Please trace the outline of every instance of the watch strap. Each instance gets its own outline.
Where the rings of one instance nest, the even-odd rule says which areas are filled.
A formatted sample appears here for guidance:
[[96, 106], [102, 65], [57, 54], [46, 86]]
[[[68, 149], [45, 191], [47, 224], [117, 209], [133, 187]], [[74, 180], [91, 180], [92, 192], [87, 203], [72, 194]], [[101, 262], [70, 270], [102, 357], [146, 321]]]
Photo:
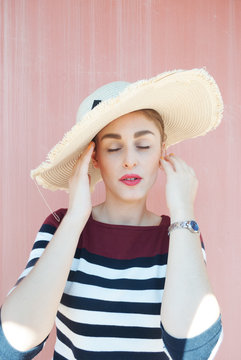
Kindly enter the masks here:
[[197, 233], [199, 234], [200, 232], [198, 224], [193, 220], [189, 220], [187, 221], [175, 222], [170, 225], [168, 229], [168, 235], [170, 235], [170, 232], [176, 229], [187, 229], [191, 232], [193, 233]]

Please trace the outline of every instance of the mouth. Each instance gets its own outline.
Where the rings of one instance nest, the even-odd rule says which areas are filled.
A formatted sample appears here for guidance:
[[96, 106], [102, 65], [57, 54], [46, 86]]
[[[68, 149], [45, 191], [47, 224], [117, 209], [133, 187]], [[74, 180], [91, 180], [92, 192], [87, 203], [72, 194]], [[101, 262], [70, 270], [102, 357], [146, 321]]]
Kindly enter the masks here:
[[127, 174], [123, 176], [119, 179], [119, 180], [126, 185], [131, 186], [137, 185], [142, 179], [139, 175], [135, 174]]

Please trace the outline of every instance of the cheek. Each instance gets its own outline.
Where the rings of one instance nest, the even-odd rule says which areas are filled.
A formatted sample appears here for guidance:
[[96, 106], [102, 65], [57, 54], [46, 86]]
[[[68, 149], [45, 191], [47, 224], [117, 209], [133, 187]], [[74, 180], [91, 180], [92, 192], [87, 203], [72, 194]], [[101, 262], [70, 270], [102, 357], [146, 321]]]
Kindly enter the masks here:
[[153, 164], [150, 170], [150, 174], [153, 179], [153, 176], [156, 180], [158, 174], [159, 166], [159, 162], [157, 165]]
[[157, 164], [155, 161], [155, 165], [153, 161], [153, 163], [151, 168], [150, 169], [149, 174], [149, 178], [148, 185], [150, 189], [153, 186], [157, 179], [159, 170], [159, 160]]
[[109, 177], [111, 174], [113, 175], [115, 171], [115, 169], [118, 163], [112, 158], [114, 157], [108, 156], [101, 154], [101, 155], [98, 160], [99, 168], [103, 178]]
[[152, 161], [150, 161], [146, 164], [149, 164], [147, 165], [149, 170], [149, 173], [156, 178], [158, 174], [158, 172], [160, 168], [160, 156], [158, 156], [156, 155], [152, 157]]
[[158, 151], [158, 149], [154, 149], [156, 150], [154, 151], [150, 154], [148, 154], [148, 158], [144, 160], [148, 163], [149, 166], [154, 169], [157, 168], [158, 168], [161, 155], [161, 152]]

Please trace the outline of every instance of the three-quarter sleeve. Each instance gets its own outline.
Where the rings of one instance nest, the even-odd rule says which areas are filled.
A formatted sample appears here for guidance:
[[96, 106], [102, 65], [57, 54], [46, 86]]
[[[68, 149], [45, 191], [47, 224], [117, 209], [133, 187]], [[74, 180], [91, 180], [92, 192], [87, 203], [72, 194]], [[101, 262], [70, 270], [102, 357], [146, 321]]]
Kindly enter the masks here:
[[173, 360], [192, 360], [196, 359], [201, 360], [212, 360], [217, 352], [222, 341], [223, 337], [223, 332], [222, 328], [221, 315], [216, 322], [209, 328], [203, 332], [199, 335], [191, 338], [176, 338], [167, 333], [164, 328], [162, 324], [161, 325], [163, 341], [168, 352]]
[[30, 360], [34, 358], [43, 348], [47, 338], [40, 344], [33, 348], [27, 351], [21, 352], [23, 351], [19, 351], [13, 347], [11, 345], [8, 341], [4, 334], [2, 327], [1, 314], [1, 308], [0, 310], [0, 359], [3, 360]]
[[[25, 268], [19, 277], [16, 283], [9, 292], [8, 295], [12, 292], [25, 277], [30, 273], [41, 256], [46, 248], [48, 244], [51, 240], [59, 224], [56, 220], [52, 213], [45, 220], [41, 226], [37, 234]], [[43, 348], [48, 337], [39, 345], [27, 351], [22, 352], [17, 350], [11, 346], [6, 337], [3, 331], [1, 317], [1, 307], [0, 310], [0, 360], [29, 360], [34, 358]], [[62, 219], [66, 211], [65, 209], [60, 209], [56, 212], [60, 219]]]

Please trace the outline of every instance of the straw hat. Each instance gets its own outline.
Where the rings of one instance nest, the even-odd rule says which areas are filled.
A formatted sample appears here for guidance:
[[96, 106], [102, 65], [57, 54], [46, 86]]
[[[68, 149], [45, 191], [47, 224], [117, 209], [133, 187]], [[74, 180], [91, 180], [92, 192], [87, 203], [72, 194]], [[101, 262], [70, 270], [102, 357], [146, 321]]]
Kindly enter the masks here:
[[[68, 180], [72, 173], [73, 168], [81, 153], [98, 132], [115, 119], [130, 112], [142, 109], [153, 109], [159, 112], [164, 122], [165, 132], [167, 136], [166, 148], [181, 141], [203, 135], [216, 128], [221, 122], [223, 110], [222, 98], [218, 87], [214, 79], [203, 69], [194, 69], [190, 70], [176, 70], [163, 73], [148, 80], [141, 80], [134, 83], [122, 82], [113, 82], [99, 88], [82, 102], [77, 113], [77, 122], [58, 144], [47, 154], [47, 160], [31, 171], [31, 177], [45, 188], [52, 190], [62, 189], [68, 191]], [[91, 191], [93, 191], [95, 184], [102, 179], [99, 169], [95, 169], [90, 161], [89, 172], [91, 179]]]

